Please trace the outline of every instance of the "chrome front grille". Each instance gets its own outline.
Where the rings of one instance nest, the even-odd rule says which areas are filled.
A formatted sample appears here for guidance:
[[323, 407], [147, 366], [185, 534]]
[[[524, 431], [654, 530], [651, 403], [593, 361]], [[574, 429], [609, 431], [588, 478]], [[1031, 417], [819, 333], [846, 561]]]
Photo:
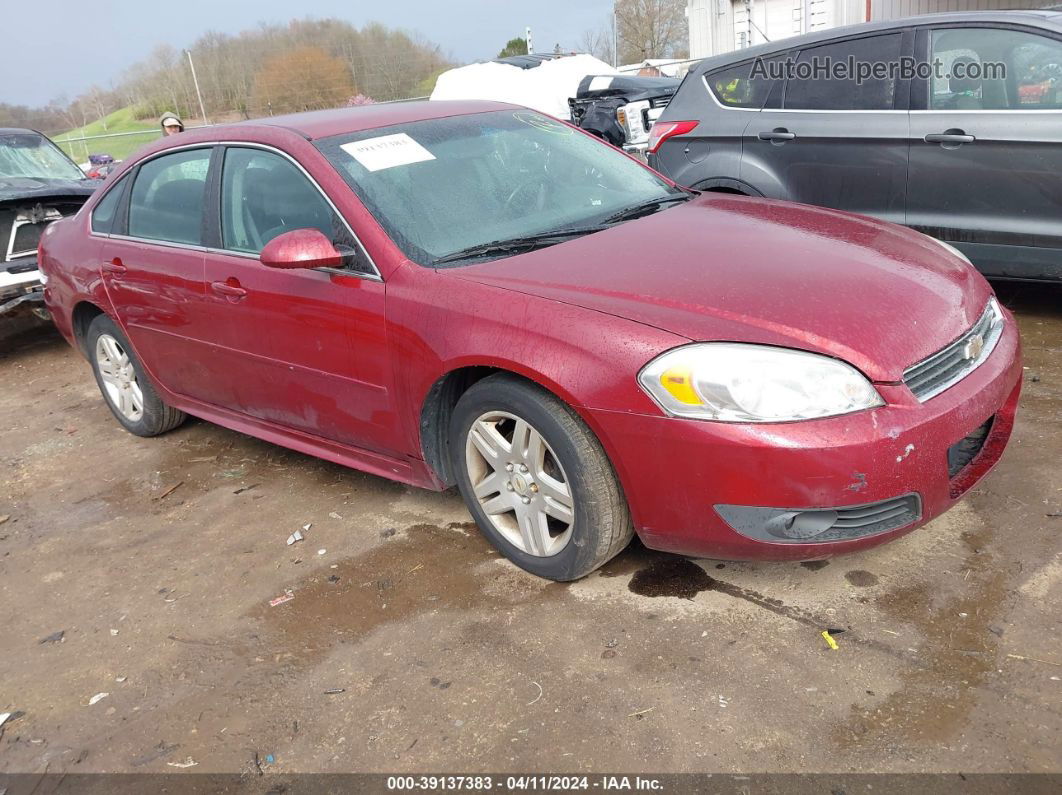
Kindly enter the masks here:
[[3, 261], [11, 260], [36, 254], [40, 238], [45, 227], [54, 221], [63, 218], [62, 214], [56, 208], [44, 208], [39, 205], [32, 211], [20, 211], [16, 217], [11, 228]]
[[961, 337], [939, 351], [904, 371], [903, 380], [920, 402], [924, 402], [944, 391], [965, 377], [988, 358], [1001, 336], [1003, 325], [1003, 314], [995, 299], [991, 298], [982, 315], [972, 328]]

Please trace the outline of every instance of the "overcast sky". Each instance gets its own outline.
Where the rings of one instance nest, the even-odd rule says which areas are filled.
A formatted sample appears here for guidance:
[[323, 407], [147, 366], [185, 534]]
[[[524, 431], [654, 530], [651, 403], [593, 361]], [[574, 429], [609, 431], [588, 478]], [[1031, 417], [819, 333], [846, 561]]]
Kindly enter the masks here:
[[229, 33], [257, 26], [258, 22], [285, 22], [296, 17], [338, 17], [360, 27], [371, 21], [422, 33], [460, 63], [494, 57], [508, 39], [523, 32], [525, 26], [531, 25], [535, 50], [551, 50], [557, 42], [567, 48], [576, 48], [584, 30], [602, 28], [611, 16], [612, 0], [396, 0], [392, 2], [366, 2], [354, 0], [152, 0], [94, 0], [90, 3], [62, 0], [58, 3], [4, 0], [3, 25], [8, 33], [0, 52], [0, 102], [39, 105], [66, 94], [69, 99], [96, 83], [108, 89], [126, 67], [148, 56], [155, 45], [165, 42], [176, 48], [184, 48], [209, 29]]

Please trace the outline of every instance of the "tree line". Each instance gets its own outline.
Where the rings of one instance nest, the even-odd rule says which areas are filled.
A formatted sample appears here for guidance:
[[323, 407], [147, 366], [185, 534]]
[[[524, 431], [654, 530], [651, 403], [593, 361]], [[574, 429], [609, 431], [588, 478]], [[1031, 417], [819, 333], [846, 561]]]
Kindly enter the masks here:
[[[265, 24], [233, 35], [209, 31], [190, 45], [207, 120], [213, 121], [255, 117], [338, 106], [372, 100], [383, 101], [428, 95], [438, 74], [452, 65], [438, 46], [421, 37], [371, 22], [360, 29], [340, 19], [304, 19], [282, 24]], [[45, 106], [35, 108], [0, 103], [0, 126], [28, 126], [53, 134], [100, 119], [117, 109], [130, 106], [137, 119], [151, 119], [169, 111], [190, 119], [202, 116], [186, 52], [161, 44], [144, 60], [128, 68], [109, 91], [96, 86], [71, 100], [61, 97]]]
[[[207, 32], [188, 47], [193, 57], [207, 120], [216, 122], [375, 101], [402, 99], [431, 94], [436, 76], [453, 65], [437, 45], [417, 35], [371, 23], [359, 28], [342, 19], [298, 19], [284, 24], [265, 24], [234, 34]], [[34, 127], [52, 135], [93, 122], [120, 108], [130, 107], [136, 119], [156, 119], [164, 112], [175, 112], [187, 119], [198, 119], [201, 114], [186, 51], [161, 44], [145, 59], [127, 69], [109, 90], [95, 86], [71, 100], [62, 96], [42, 108], [0, 104], [0, 126]], [[576, 48], [613, 63], [615, 43], [618, 39], [620, 63], [631, 63], [654, 57], [687, 57], [688, 51], [685, 0], [616, 0], [614, 12], [599, 29], [585, 31]], [[526, 51], [521, 39], [513, 39], [503, 53]]]

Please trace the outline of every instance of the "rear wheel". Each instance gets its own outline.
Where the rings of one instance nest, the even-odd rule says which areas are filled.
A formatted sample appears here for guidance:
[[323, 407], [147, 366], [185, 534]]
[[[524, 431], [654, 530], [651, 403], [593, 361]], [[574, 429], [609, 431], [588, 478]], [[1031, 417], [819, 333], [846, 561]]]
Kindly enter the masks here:
[[616, 555], [628, 544], [634, 532], [626, 502], [611, 466], [597, 438], [566, 405], [544, 390], [509, 375], [496, 375], [474, 384], [459, 400], [451, 422], [451, 439], [459, 488], [477, 524], [494, 546], [517, 565], [536, 575], [555, 580], [573, 580], [588, 574]]
[[90, 323], [86, 337], [86, 347], [95, 377], [105, 401], [119, 423], [133, 434], [146, 437], [155, 436], [175, 428], [183, 422], [186, 414], [166, 405], [157, 394], [136, 357], [126, 337], [114, 322], [106, 315], [99, 315]]

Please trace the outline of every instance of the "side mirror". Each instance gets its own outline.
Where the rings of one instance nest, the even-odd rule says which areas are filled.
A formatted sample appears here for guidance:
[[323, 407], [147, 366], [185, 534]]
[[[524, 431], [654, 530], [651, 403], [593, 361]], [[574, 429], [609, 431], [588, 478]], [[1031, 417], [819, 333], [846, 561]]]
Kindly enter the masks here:
[[281, 269], [293, 269], [323, 267], [342, 267], [343, 257], [329, 239], [316, 228], [303, 228], [286, 232], [270, 240], [262, 250], [259, 257], [262, 264], [269, 267]]

